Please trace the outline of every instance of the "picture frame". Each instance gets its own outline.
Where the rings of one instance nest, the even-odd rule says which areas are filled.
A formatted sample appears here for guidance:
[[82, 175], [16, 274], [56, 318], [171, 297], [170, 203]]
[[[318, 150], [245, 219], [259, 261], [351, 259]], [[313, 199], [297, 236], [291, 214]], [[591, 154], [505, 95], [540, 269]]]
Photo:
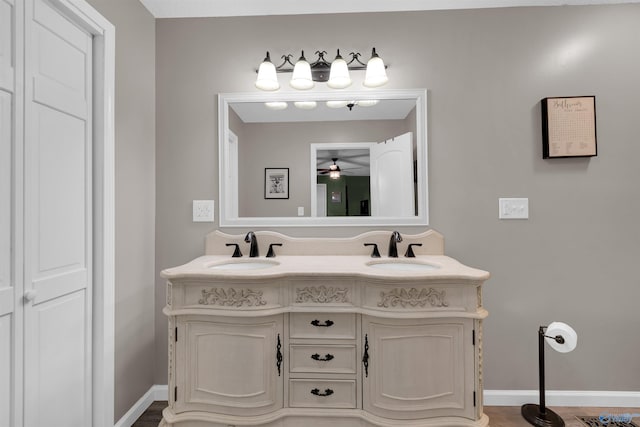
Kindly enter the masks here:
[[289, 168], [265, 168], [264, 191], [264, 199], [289, 199]]
[[569, 97], [549, 97], [541, 100], [542, 125], [543, 155], [544, 159], [556, 158], [587, 157], [597, 156], [595, 100], [595, 96], [571, 96]]

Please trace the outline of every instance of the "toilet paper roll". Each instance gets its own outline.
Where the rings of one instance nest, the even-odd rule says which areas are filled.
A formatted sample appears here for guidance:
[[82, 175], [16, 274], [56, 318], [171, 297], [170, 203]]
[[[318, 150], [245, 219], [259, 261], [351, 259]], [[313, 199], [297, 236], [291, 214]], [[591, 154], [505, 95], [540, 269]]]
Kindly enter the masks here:
[[[559, 352], [564, 353], [570, 352], [576, 348], [577, 344], [577, 334], [573, 328], [562, 322], [552, 322], [547, 328], [545, 332], [545, 339], [553, 349]], [[554, 338], [559, 335], [564, 338], [564, 343], [558, 343]]]

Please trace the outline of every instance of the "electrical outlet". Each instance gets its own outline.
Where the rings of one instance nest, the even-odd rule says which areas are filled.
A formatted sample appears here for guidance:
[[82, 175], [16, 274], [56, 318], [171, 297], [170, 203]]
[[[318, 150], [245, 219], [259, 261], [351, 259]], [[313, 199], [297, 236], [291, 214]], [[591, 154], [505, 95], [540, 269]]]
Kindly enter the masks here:
[[528, 198], [499, 198], [499, 219], [528, 219], [529, 215], [528, 206]]
[[214, 222], [214, 200], [193, 200], [193, 222]]

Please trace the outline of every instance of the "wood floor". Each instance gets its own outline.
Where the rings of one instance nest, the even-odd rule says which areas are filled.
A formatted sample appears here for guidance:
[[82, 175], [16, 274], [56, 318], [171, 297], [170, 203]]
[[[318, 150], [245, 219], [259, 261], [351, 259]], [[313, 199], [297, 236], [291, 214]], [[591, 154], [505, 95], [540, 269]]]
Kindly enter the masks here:
[[[608, 408], [586, 407], [552, 407], [552, 409], [563, 418], [567, 427], [585, 427], [585, 425], [576, 419], [576, 416], [581, 416], [586, 415], [597, 416], [603, 413], [620, 415], [627, 413], [640, 413], [640, 408]], [[526, 427], [530, 425], [522, 418], [520, 412], [520, 407], [492, 406], [485, 406], [484, 411], [490, 419], [490, 427]], [[167, 406], [167, 401], [157, 401], [152, 404], [138, 420], [134, 423], [132, 427], [157, 427], [162, 417], [161, 411]], [[640, 425], [640, 417], [633, 420]]]

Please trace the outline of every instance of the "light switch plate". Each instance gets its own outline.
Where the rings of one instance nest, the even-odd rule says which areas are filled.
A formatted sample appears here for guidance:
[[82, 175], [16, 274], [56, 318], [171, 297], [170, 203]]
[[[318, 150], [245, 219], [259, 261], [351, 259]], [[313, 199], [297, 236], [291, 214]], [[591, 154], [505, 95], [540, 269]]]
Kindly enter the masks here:
[[214, 222], [214, 200], [193, 200], [193, 222]]
[[528, 198], [499, 198], [499, 219], [528, 219], [529, 215], [528, 202]]

